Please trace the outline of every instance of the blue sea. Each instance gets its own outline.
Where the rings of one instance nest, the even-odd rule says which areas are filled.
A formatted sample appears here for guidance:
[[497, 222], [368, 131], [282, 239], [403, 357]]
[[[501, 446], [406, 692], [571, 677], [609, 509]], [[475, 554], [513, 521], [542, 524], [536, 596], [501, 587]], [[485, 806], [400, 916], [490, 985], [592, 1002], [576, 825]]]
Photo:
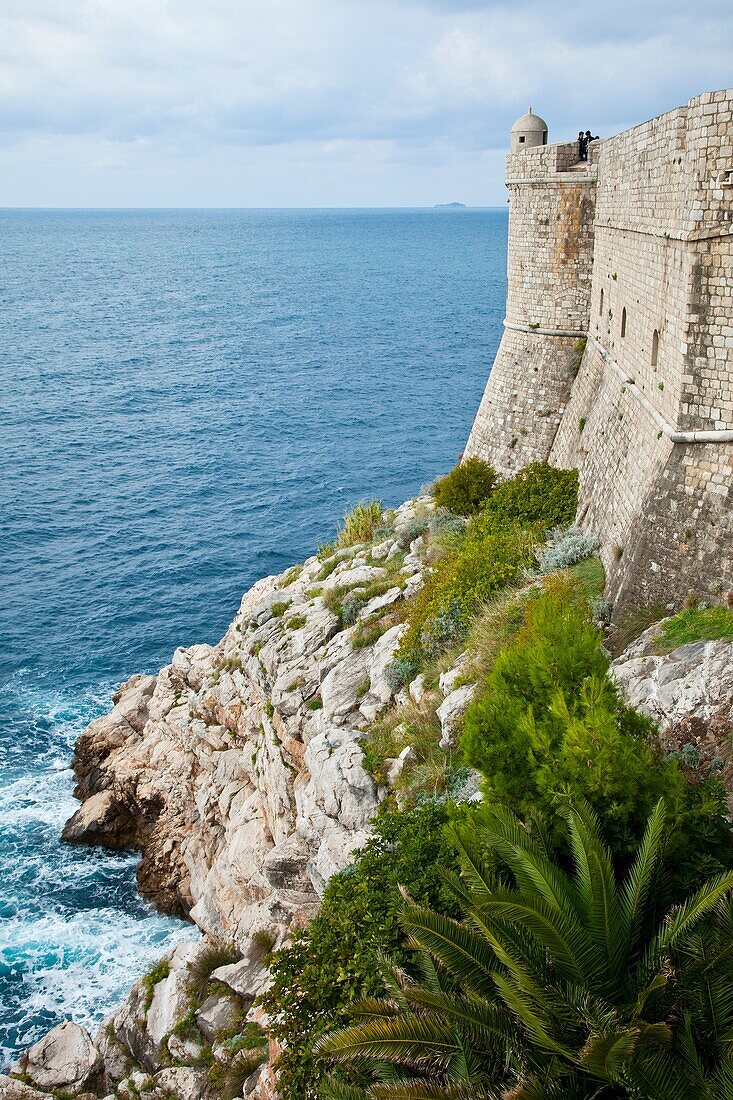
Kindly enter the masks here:
[[89, 720], [109, 709], [112, 688], [135, 671], [156, 671], [178, 646], [218, 640], [235, 612], [243, 592], [257, 578], [300, 560], [331, 535], [341, 515], [361, 498], [377, 497], [392, 506], [453, 465], [466, 439], [501, 332], [505, 286], [506, 213], [500, 210], [166, 211], [5, 211], [0, 216], [0, 1065], [64, 1017], [93, 1026], [120, 1001], [130, 983], [191, 927], [153, 913], [135, 892], [135, 856], [61, 845], [58, 832], [75, 807], [69, 766], [74, 740]]

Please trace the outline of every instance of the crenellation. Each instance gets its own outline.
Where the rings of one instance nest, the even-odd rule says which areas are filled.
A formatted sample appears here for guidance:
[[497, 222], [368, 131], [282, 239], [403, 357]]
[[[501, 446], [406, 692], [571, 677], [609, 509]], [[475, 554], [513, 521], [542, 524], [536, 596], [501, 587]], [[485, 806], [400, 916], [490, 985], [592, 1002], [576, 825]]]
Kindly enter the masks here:
[[733, 584], [731, 480], [733, 465], [733, 90], [704, 95], [614, 137], [591, 144], [587, 162], [578, 162], [578, 143], [545, 144], [521, 148], [513, 143], [507, 162], [510, 213], [506, 328], [465, 453], [483, 456], [505, 476], [539, 458], [580, 469], [580, 521], [599, 537], [611, 595], [623, 600], [674, 602], [691, 589], [705, 594]]

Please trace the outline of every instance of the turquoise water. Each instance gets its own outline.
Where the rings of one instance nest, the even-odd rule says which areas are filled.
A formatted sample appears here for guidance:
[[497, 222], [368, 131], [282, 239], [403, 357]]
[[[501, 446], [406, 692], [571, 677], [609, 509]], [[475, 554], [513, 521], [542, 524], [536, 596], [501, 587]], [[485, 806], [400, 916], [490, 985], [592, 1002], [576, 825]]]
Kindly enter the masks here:
[[251, 582], [305, 557], [357, 499], [373, 496], [397, 504], [454, 463], [464, 444], [501, 331], [504, 303], [506, 212], [338, 211], [0, 211], [0, 744], [0, 1061], [66, 1016], [92, 1025], [121, 998], [125, 988], [188, 927], [150, 912], [134, 891], [135, 856], [62, 846], [58, 830], [74, 808], [69, 763], [74, 739], [91, 718], [107, 710], [112, 687], [134, 671], [156, 671], [178, 645], [219, 639]]

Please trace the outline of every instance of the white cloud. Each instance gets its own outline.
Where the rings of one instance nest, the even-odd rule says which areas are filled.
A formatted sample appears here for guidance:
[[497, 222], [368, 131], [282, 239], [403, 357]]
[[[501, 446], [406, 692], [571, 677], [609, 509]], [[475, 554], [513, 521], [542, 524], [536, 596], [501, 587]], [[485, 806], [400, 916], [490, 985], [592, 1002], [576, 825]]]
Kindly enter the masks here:
[[570, 136], [583, 124], [602, 134], [657, 113], [727, 79], [733, 34], [733, 15], [720, 0], [709, 0], [701, 14], [679, 0], [620, 0], [601, 9], [573, 0], [266, 0], [0, 0], [0, 139], [5, 167], [0, 176], [0, 203], [218, 203], [224, 194], [245, 204], [269, 205], [283, 195], [289, 203], [430, 202], [445, 198], [444, 186], [461, 187], [449, 196], [472, 202], [503, 202], [500, 157], [510, 124], [529, 102], [549, 120], [552, 137]]

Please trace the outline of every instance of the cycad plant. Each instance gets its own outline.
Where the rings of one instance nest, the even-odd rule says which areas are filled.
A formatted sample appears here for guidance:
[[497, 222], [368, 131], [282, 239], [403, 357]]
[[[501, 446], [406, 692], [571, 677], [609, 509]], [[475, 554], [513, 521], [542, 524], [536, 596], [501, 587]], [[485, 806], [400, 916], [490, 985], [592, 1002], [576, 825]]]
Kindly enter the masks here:
[[[660, 919], [654, 919], [655, 895], [665, 838], [665, 811], [661, 801], [651, 814], [636, 859], [620, 882], [592, 811], [585, 803], [565, 810], [573, 868], [569, 875], [555, 863], [545, 844], [508, 811], [495, 810], [478, 836], [455, 835], [463, 870], [451, 883], [466, 916], [461, 922], [407, 902], [401, 922], [420, 960], [413, 975], [392, 969], [387, 975], [387, 997], [353, 1006], [362, 1022], [321, 1039], [318, 1053], [353, 1067], [369, 1082], [362, 1087], [333, 1086], [329, 1094], [335, 1100], [427, 1100], [437, 1097], [471, 1100], [521, 1100], [634, 1097], [655, 1100], [679, 1095], [662, 1091], [671, 1078], [687, 1087], [680, 1097], [730, 1098], [733, 992], [730, 892], [733, 873], [719, 875]], [[707, 918], [715, 930], [702, 936], [699, 929]], [[716, 1073], [729, 1089], [716, 1092]]]

